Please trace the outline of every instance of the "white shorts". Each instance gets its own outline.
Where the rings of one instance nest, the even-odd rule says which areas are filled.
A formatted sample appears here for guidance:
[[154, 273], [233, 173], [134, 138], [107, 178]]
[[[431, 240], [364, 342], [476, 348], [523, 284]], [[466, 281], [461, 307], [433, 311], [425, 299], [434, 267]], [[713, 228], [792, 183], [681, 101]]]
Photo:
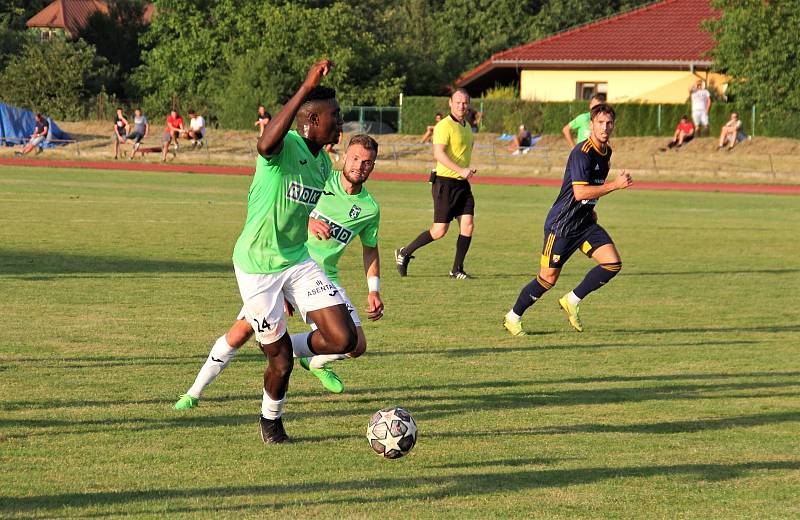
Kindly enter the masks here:
[[288, 302], [304, 316], [313, 311], [345, 303], [340, 290], [327, 277], [319, 266], [313, 260], [309, 259], [278, 273], [266, 274], [249, 274], [234, 266], [236, 277], [243, 303], [244, 316], [254, 329], [256, 340], [263, 345], [274, 343], [286, 333], [287, 325], [284, 313], [284, 299]]
[[[334, 284], [339, 290], [339, 293], [342, 297], [349, 313], [356, 327], [360, 327], [362, 325], [359, 314], [350, 301], [346, 293], [345, 289], [338, 285]], [[302, 315], [304, 322], [310, 326], [312, 330], [318, 330], [316, 325], [307, 314], [304, 315]], [[245, 308], [243, 307], [237, 317], [237, 320], [247, 319]], [[253, 323], [250, 319], [249, 323]]]
[[705, 110], [693, 110], [692, 115], [693, 121], [695, 126], [708, 126], [709, 123], [708, 114]]
[[[337, 289], [339, 289], [339, 293], [342, 297], [353, 322], [356, 327], [360, 327], [362, 324], [359, 316], [356, 309], [352, 304], [348, 297], [344, 288], [336, 284], [334, 284]], [[316, 325], [307, 314], [301, 314], [306, 324], [310, 326], [312, 330], [318, 330]]]

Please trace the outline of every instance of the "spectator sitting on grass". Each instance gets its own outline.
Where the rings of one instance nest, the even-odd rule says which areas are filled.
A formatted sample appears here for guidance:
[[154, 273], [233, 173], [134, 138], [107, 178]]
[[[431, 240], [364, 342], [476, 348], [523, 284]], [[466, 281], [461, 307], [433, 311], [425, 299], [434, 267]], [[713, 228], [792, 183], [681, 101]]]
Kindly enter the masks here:
[[179, 115], [178, 111], [173, 109], [170, 113], [166, 120], [167, 131], [170, 136], [170, 141], [174, 140], [174, 147], [177, 152], [179, 145], [178, 141], [180, 134], [184, 132], [183, 121], [182, 117]]
[[526, 154], [530, 151], [532, 144], [532, 136], [523, 123], [519, 126], [518, 133], [513, 138], [508, 150], [513, 155]]
[[667, 149], [678, 148], [692, 140], [695, 134], [695, 128], [694, 123], [690, 122], [687, 115], [683, 115], [675, 130], [672, 141], [668, 144], [666, 148], [662, 148], [661, 151], [666, 151]]
[[722, 149], [728, 144], [728, 150], [732, 150], [735, 145], [746, 138], [746, 136], [742, 130], [742, 124], [737, 112], [733, 111], [731, 113], [729, 121], [722, 127], [718, 146], [718, 150]]
[[425, 143], [430, 142], [432, 137], [435, 125], [444, 117], [441, 113], [436, 113], [434, 125], [430, 125], [426, 127], [426, 130], [418, 143]]
[[128, 120], [126, 119], [122, 108], [116, 108], [116, 115], [114, 123], [114, 132], [113, 136], [114, 144], [114, 158], [115, 160], [119, 158], [119, 152], [120, 144], [124, 144], [126, 142], [127, 134], [127, 129], [129, 125]]
[[205, 119], [194, 110], [190, 110], [189, 113], [190, 118], [189, 129], [185, 134], [186, 138], [192, 141], [192, 148], [196, 148], [199, 144], [201, 148], [203, 143], [202, 141], [205, 133]]
[[135, 152], [140, 148], [141, 142], [147, 135], [149, 131], [149, 124], [147, 118], [142, 113], [142, 109], [138, 108], [134, 111], [133, 127], [131, 132], [127, 135], [127, 139], [133, 141], [133, 148], [130, 159], [133, 159]]
[[259, 138], [263, 133], [264, 127], [268, 124], [272, 117], [270, 113], [266, 111], [265, 105], [259, 105], [258, 109], [257, 120], [253, 125], [259, 127]]
[[42, 150], [41, 145], [47, 137], [49, 130], [49, 126], [47, 120], [41, 114], [37, 113], [35, 115], [35, 129], [31, 136], [30, 140], [23, 148], [21, 152], [16, 152], [15, 155], [20, 156], [27, 154], [35, 148], [38, 147], [38, 153]]

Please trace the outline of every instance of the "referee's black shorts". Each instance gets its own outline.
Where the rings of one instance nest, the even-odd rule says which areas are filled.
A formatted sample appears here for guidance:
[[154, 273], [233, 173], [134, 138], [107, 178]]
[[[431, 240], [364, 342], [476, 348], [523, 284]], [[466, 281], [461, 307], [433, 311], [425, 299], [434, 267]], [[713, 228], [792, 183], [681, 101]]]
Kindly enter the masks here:
[[446, 177], [436, 176], [432, 186], [432, 192], [434, 212], [434, 223], [449, 223], [455, 218], [462, 215], [474, 215], [474, 207], [475, 205], [470, 183], [466, 180], [459, 180]]

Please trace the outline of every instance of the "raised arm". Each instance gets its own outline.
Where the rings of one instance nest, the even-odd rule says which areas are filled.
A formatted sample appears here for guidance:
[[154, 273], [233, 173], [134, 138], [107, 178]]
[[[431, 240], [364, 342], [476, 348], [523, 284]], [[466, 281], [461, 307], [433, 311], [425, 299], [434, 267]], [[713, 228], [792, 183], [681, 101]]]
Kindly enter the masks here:
[[324, 59], [314, 64], [309, 70], [306, 78], [297, 91], [264, 128], [257, 144], [257, 150], [261, 156], [267, 158], [280, 152], [283, 145], [283, 140], [305, 98], [312, 89], [320, 84], [323, 77], [329, 73], [334, 64], [330, 60]]
[[383, 317], [384, 311], [384, 306], [380, 296], [380, 266], [379, 251], [377, 247], [371, 247], [363, 245], [363, 258], [365, 273], [367, 277], [369, 291], [368, 296], [367, 310], [368, 318], [373, 321], [378, 320]]

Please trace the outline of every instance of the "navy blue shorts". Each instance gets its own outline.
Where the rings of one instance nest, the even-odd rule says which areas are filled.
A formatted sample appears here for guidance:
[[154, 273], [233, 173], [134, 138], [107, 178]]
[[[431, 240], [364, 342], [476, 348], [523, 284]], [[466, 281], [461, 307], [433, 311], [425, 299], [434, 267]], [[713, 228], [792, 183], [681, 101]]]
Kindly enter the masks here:
[[560, 237], [550, 231], [545, 230], [544, 242], [540, 262], [541, 267], [562, 268], [575, 251], [579, 250], [590, 258], [596, 249], [607, 244], [613, 244], [613, 241], [604, 228], [597, 224], [593, 224], [581, 233]]

